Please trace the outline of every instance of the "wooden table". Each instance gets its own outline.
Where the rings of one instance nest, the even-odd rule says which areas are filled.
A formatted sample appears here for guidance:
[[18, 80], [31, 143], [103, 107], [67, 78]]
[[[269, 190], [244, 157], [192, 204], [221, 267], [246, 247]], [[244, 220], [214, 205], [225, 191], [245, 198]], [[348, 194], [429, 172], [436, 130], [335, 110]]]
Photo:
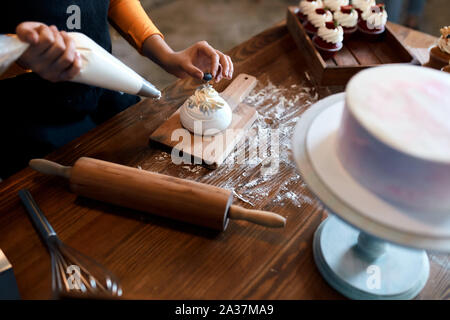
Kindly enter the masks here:
[[[100, 262], [117, 275], [128, 298], [165, 299], [342, 299], [341, 295], [327, 285], [315, 267], [312, 252], [312, 241], [315, 230], [327, 214], [317, 201], [276, 201], [288, 193], [300, 199], [314, 199], [302, 182], [292, 162], [282, 162], [278, 174], [265, 182], [271, 191], [253, 200], [255, 208], [275, 211], [287, 217], [287, 227], [283, 230], [272, 230], [242, 222], [231, 222], [227, 230], [218, 234], [189, 225], [147, 216], [141, 213], [77, 197], [69, 192], [67, 183], [59, 178], [47, 177], [26, 169], [0, 184], [0, 247], [13, 265], [21, 296], [26, 299], [49, 298], [51, 294], [50, 258], [27, 216], [17, 194], [20, 189], [28, 188], [63, 241]], [[149, 146], [148, 137], [163, 121], [177, 109], [198, 84], [189, 79], [175, 83], [166, 89], [160, 102], [146, 100], [128, 109], [77, 140], [49, 155], [50, 159], [70, 166], [80, 156], [88, 156], [153, 171], [222, 186], [250, 182], [260, 174], [259, 169], [250, 170], [244, 165], [236, 165], [234, 169], [220, 168], [214, 172], [202, 167], [173, 165], [166, 153], [156, 146]], [[310, 85], [301, 53], [296, 47], [284, 23], [280, 23], [229, 51], [236, 65], [236, 74], [246, 72], [276, 86], [291, 87], [296, 84]], [[449, 299], [449, 256], [430, 253], [431, 270], [430, 279], [418, 299]], [[396, 34], [408, 45], [425, 48], [433, 44], [435, 38], [393, 24]], [[316, 87], [319, 99], [344, 89], [340, 87]], [[240, 204], [250, 208], [250, 203], [234, 200]], [[228, 84], [224, 82], [217, 87], [219, 91]], [[297, 179], [286, 184], [287, 177]]]

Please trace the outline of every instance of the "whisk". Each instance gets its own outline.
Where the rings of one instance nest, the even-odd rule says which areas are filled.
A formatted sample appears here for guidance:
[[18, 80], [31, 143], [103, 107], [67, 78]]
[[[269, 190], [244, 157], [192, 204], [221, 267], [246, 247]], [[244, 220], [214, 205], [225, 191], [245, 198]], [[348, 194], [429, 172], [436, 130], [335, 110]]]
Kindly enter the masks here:
[[72, 248], [66, 245], [61, 241], [32, 197], [28, 190], [20, 190], [19, 195], [27, 210], [29, 216], [32, 221], [34, 226], [42, 238], [48, 249], [51, 257], [52, 275], [52, 288], [55, 298], [67, 297], [106, 298], [114, 298], [122, 296], [122, 290], [115, 276], [94, 260], [84, 255]]

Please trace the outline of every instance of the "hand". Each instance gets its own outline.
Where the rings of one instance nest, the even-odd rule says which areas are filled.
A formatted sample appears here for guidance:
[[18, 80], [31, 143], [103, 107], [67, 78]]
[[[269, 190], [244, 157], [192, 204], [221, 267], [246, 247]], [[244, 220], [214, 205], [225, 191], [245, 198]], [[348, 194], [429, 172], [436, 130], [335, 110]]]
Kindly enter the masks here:
[[76, 50], [75, 43], [66, 32], [60, 31], [54, 26], [48, 26], [44, 24], [36, 22], [25, 22], [18, 25], [16, 32], [20, 40], [28, 43], [31, 45], [18, 61], [18, 64], [26, 69], [30, 69], [44, 79], [52, 82], [65, 81], [72, 79], [80, 72], [82, 65], [81, 57]]
[[174, 52], [165, 42], [160, 36], [156, 35], [148, 38], [144, 43], [143, 53], [163, 67], [168, 72], [180, 78], [184, 78], [188, 76], [199, 79], [203, 79], [204, 73], [211, 73], [216, 82], [220, 81], [224, 78], [231, 79], [234, 72], [234, 67], [231, 58], [210, 46], [206, 41], [201, 41], [182, 51], [178, 52]]
[[201, 41], [182, 51], [173, 53], [167, 56], [165, 67], [167, 71], [181, 78], [183, 78], [189, 75], [195, 78], [202, 79], [206, 72], [211, 73], [216, 82], [219, 82], [222, 78], [231, 79], [233, 75], [234, 69], [233, 64], [230, 57], [217, 50], [212, 47], [205, 41]]

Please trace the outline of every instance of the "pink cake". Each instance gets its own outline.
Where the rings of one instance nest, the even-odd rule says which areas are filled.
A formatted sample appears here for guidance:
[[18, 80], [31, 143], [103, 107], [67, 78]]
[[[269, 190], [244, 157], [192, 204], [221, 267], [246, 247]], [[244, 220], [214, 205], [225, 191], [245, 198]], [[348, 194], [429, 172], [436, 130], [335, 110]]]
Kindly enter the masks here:
[[420, 212], [450, 212], [450, 76], [442, 72], [422, 67], [399, 65], [393, 65], [369, 69], [359, 73], [350, 81], [346, 89], [346, 104], [338, 137], [337, 154], [343, 166], [356, 181], [382, 198], [398, 206]]

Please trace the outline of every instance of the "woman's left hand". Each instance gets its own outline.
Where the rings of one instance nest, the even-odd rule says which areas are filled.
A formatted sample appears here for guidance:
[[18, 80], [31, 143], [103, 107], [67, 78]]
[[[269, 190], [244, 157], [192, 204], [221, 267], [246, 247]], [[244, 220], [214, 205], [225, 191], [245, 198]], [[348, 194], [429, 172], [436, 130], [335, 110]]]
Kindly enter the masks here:
[[170, 56], [168, 58], [167, 65], [168, 69], [167, 71], [183, 79], [187, 74], [195, 78], [202, 79], [205, 73], [211, 73], [214, 79], [218, 82], [223, 78], [228, 79], [232, 78], [234, 70], [231, 58], [220, 51], [213, 48], [205, 41], [201, 41], [184, 50], [179, 52], [175, 52]]
[[161, 37], [156, 36], [148, 38], [144, 44], [144, 55], [147, 50], [147, 55], [156, 62], [168, 72], [180, 78], [184, 78], [190, 76], [199, 79], [203, 79], [205, 73], [211, 73], [216, 82], [218, 82], [223, 79], [232, 79], [234, 71], [233, 63], [230, 57], [215, 49], [205, 41], [198, 42], [184, 50], [177, 52], [171, 50]]

